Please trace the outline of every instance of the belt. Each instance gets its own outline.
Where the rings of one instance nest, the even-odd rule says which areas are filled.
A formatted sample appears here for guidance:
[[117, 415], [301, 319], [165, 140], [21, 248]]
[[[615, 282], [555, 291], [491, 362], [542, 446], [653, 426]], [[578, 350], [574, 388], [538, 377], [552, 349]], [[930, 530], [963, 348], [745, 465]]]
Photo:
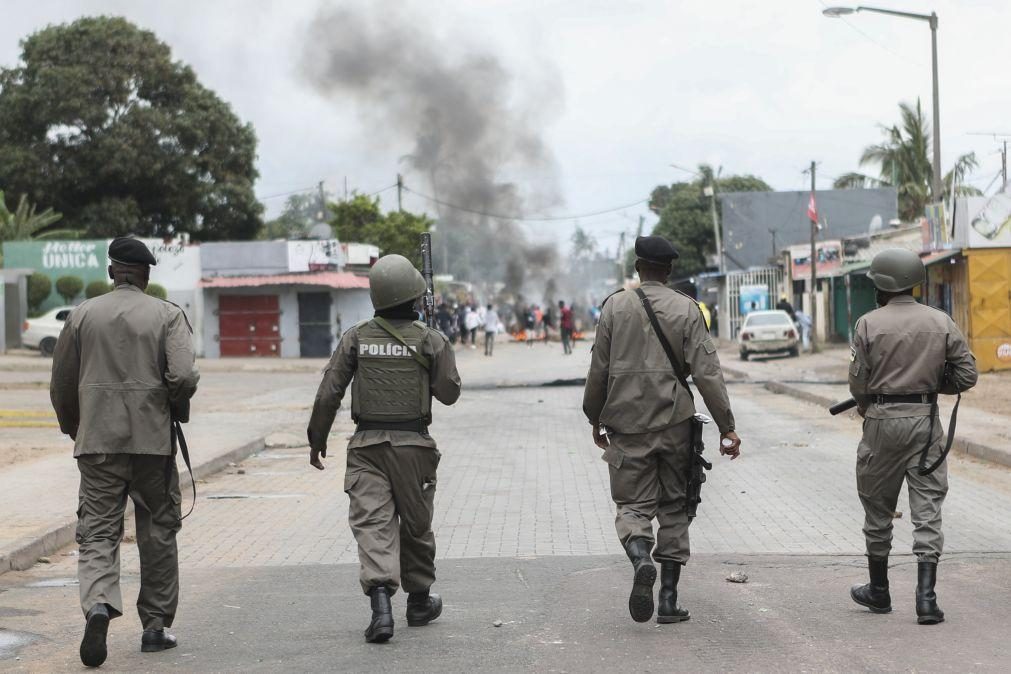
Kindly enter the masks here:
[[873, 401], [878, 404], [893, 403], [917, 403], [930, 404], [936, 402], [937, 398], [937, 393], [924, 393], [922, 394], [873, 394], [871, 397]]
[[399, 422], [383, 421], [360, 421], [357, 425], [356, 432], [377, 430], [382, 431], [405, 431], [423, 433], [427, 433], [428, 429], [427, 425], [423, 419]]

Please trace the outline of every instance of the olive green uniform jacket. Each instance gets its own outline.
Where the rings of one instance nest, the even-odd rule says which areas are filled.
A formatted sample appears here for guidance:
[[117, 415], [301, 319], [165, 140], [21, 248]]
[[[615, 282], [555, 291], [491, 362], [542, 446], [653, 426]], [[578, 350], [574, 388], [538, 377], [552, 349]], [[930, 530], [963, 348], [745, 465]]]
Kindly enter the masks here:
[[[338, 409], [357, 369], [357, 356], [359, 349], [358, 325], [345, 332], [331, 358], [317, 392], [307, 431], [311, 449], [326, 450], [328, 436]], [[430, 360], [429, 382], [431, 394], [444, 405], [453, 405], [461, 395], [461, 381], [456, 366], [454, 353], [447, 340], [438, 331], [428, 330], [419, 351]], [[355, 449], [388, 443], [393, 446], [437, 447], [431, 435], [408, 431], [369, 430], [356, 432], [349, 443], [348, 449]], [[398, 329], [412, 322], [404, 319], [390, 319], [390, 323]]]
[[[590, 366], [584, 391], [583, 411], [591, 423], [599, 423], [616, 432], [625, 434], [651, 432], [669, 428], [692, 417], [696, 411], [692, 397], [679, 382], [636, 293], [625, 291], [612, 295], [604, 304], [597, 329]], [[701, 310], [692, 299], [657, 282], [644, 282], [642, 287], [672, 348], [680, 370], [686, 378], [690, 375], [721, 433], [735, 430], [735, 424], [715, 344], [708, 332]]]
[[60, 335], [54, 354], [50, 394], [62, 431], [75, 439], [74, 457], [89, 454], [134, 454], [171, 455], [170, 426], [170, 407], [186, 402], [196, 391], [199, 375], [195, 367], [191, 333], [184, 312], [175, 305], [148, 295], [134, 286], [124, 284], [116, 287], [114, 291], [86, 301], [73, 310]]

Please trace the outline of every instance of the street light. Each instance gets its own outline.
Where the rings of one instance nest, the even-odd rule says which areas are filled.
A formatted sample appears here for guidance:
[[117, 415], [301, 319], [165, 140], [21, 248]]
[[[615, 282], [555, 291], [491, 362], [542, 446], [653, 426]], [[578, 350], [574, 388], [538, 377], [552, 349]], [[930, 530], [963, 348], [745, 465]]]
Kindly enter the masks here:
[[870, 12], [924, 21], [928, 22], [931, 30], [932, 50], [933, 115], [933, 134], [932, 183], [931, 188], [933, 201], [937, 203], [942, 199], [940, 148], [939, 99], [938, 74], [937, 41], [938, 15], [933, 12], [928, 15], [865, 6], [849, 7], [836, 6], [823, 9], [823, 15], [830, 18], [839, 18], [859, 12]]

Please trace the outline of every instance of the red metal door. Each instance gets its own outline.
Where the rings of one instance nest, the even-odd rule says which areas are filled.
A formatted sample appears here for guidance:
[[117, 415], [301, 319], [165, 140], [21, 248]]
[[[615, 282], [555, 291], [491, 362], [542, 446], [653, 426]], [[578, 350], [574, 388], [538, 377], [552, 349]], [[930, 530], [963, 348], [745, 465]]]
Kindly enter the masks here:
[[280, 330], [280, 315], [278, 295], [221, 295], [218, 301], [220, 356], [280, 356], [281, 335]]

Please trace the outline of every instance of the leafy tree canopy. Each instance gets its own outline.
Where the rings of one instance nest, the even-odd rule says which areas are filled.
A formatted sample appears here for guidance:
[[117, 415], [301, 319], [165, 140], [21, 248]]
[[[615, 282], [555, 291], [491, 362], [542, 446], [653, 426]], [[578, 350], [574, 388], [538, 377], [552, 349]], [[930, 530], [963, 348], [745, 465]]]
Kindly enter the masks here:
[[191, 68], [171, 58], [170, 48], [152, 34], [118, 17], [91, 17], [42, 29], [23, 40], [21, 59], [16, 67], [0, 70], [0, 186], [63, 213], [64, 225], [96, 238], [134, 233], [153, 237], [185, 231], [198, 240], [251, 239], [259, 229], [261, 208], [254, 195], [256, 138], [252, 126], [240, 122], [226, 103], [200, 84]]
[[[716, 195], [722, 192], [772, 191], [771, 187], [761, 179], [750, 175], [717, 177], [710, 166], [701, 164], [696, 181], [676, 183], [669, 186], [658, 186], [651, 194], [649, 208], [660, 216], [660, 220], [653, 230], [653, 234], [668, 237], [679, 251], [680, 257], [675, 263], [674, 276], [683, 277], [703, 271], [708, 267], [707, 258], [716, 252], [709, 198], [704, 192], [705, 187], [715, 183]], [[716, 204], [719, 213], [720, 206], [718, 198]]]
[[[879, 187], [895, 187], [898, 195], [900, 217], [909, 223], [924, 215], [924, 207], [931, 202], [931, 185], [933, 178], [930, 123], [925, 116], [918, 99], [915, 106], [908, 103], [900, 103], [900, 123], [890, 126], [880, 126], [885, 138], [883, 142], [865, 147], [859, 161], [860, 166], [877, 165], [880, 170], [878, 178], [856, 172], [844, 174], [835, 180], [834, 187], [840, 189]], [[963, 184], [965, 177], [979, 166], [975, 153], [967, 153], [957, 158], [952, 169], [943, 178], [945, 195], [950, 194], [953, 180], [958, 194], [981, 194], [977, 188]]]
[[56, 280], [56, 289], [58, 294], [69, 304], [79, 295], [84, 287], [84, 282], [80, 277], [74, 276], [62, 276]]
[[598, 243], [595, 237], [588, 233], [580, 226], [576, 225], [575, 229], [571, 238], [571, 242], [573, 247], [573, 256], [577, 259], [588, 259], [592, 258], [597, 248]]
[[331, 203], [329, 209], [332, 214], [330, 222], [337, 238], [344, 242], [355, 242], [366, 243], [378, 246], [383, 254], [401, 254], [416, 264], [420, 264], [420, 234], [430, 229], [432, 222], [427, 216], [415, 214], [404, 211], [394, 211], [384, 215], [381, 211], [379, 197], [373, 198], [363, 195], [354, 195], [350, 200], [336, 203]]
[[[330, 221], [331, 214], [328, 207], [321, 204], [319, 192], [292, 194], [286, 200], [284, 209], [280, 216], [265, 223], [257, 238], [266, 240], [279, 239], [298, 239], [305, 238], [314, 224]], [[329, 193], [324, 193], [324, 198], [330, 197]]]

